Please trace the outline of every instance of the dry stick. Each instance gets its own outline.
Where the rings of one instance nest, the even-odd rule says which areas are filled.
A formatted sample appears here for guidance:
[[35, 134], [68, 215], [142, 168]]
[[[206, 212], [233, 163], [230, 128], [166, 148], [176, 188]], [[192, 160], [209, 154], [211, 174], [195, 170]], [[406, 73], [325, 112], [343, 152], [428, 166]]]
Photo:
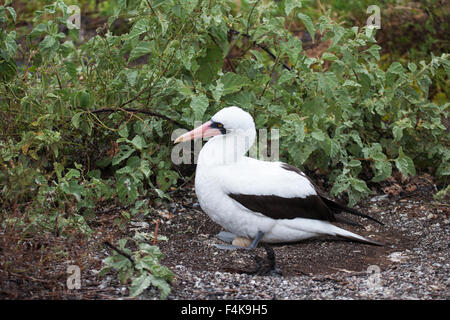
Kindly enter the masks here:
[[108, 108], [101, 109], [90, 111], [90, 112], [95, 114], [97, 113], [101, 113], [110, 112], [110, 113], [119, 111], [123, 111], [137, 113], [141, 113], [153, 116], [158, 117], [171, 122], [185, 129], [188, 129], [188, 127], [184, 125], [179, 122], [168, 117], [152, 111], [138, 109], [132, 108], [124, 108], [120, 107], [120, 109]]
[[[252, 39], [250, 35], [245, 33], [242, 33], [236, 30], [232, 29], [230, 29], [230, 32], [233, 34], [237, 35], [241, 35], [251, 41], [252, 41], [255, 46], [263, 50], [264, 51], [275, 61], [277, 60], [277, 57], [263, 44], [258, 43]], [[291, 69], [289, 66], [284, 63], [280, 61], [278, 61], [283, 67], [284, 68], [289, 71], [292, 71], [292, 67]]]
[[113, 245], [108, 241], [103, 241], [103, 243], [120, 254], [121, 255], [125, 257], [134, 265], [135, 265], [135, 261], [134, 260], [131, 256], [120, 249]]
[[156, 222], [154, 234], [153, 245], [156, 245], [157, 239], [158, 234], [159, 226], [160, 219], [157, 219]]

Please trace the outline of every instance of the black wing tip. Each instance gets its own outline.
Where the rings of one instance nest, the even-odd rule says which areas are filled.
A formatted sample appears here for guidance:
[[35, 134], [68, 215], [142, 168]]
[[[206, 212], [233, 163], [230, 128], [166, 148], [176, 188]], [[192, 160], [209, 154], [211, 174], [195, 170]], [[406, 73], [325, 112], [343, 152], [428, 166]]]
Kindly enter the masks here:
[[327, 198], [323, 196], [320, 196], [326, 205], [331, 209], [348, 212], [348, 213], [365, 218], [366, 218], [375, 222], [383, 226], [384, 226], [384, 223], [366, 214], [364, 214], [355, 209], [351, 208], [348, 207], [337, 202]]

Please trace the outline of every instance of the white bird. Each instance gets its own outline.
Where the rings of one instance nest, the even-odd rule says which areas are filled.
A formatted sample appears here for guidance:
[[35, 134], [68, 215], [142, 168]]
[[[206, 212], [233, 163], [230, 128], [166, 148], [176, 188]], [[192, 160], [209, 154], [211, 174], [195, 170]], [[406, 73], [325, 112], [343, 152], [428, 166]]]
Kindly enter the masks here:
[[211, 218], [229, 232], [221, 232], [218, 237], [234, 244], [218, 247], [226, 249], [234, 249], [242, 246], [252, 249], [257, 246], [258, 242], [275, 243], [293, 242], [324, 235], [331, 235], [369, 244], [379, 245], [381, 244], [336, 226], [332, 222], [339, 221], [334, 214], [344, 211], [379, 222], [373, 218], [324, 197], [305, 174], [297, 168], [282, 162], [267, 162], [244, 156], [256, 139], [255, 125], [251, 115], [238, 107], [232, 106], [219, 111], [210, 120], [199, 127], [177, 138], [174, 143], [192, 140], [198, 138], [212, 137], [201, 149], [196, 170], [195, 189], [200, 206]]

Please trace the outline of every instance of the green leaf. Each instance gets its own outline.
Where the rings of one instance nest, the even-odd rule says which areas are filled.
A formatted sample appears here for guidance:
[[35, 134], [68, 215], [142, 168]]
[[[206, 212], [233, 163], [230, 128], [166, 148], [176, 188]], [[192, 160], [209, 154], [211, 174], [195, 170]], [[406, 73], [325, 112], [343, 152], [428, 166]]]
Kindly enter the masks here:
[[47, 31], [47, 24], [42, 23], [40, 24], [39, 24], [30, 32], [28, 36], [31, 38], [39, 37], [44, 33]]
[[130, 86], [132, 87], [136, 84], [136, 80], [138, 75], [138, 71], [136, 70], [128, 72], [127, 71], [126, 78], [127, 76], [127, 80]]
[[134, 278], [131, 284], [130, 289], [130, 295], [131, 297], [135, 297], [139, 295], [146, 289], [151, 285], [153, 277], [146, 272], [142, 272], [144, 273], [140, 276], [136, 278]]
[[157, 179], [156, 180], [158, 185], [161, 189], [165, 191], [166, 190], [177, 182], [178, 176], [177, 172], [176, 172], [172, 170], [159, 170], [157, 175]]
[[170, 287], [166, 280], [162, 278], [153, 276], [154, 275], [150, 275], [151, 277], [151, 283], [152, 285], [160, 290], [160, 298], [162, 299], [166, 299], [170, 292]]
[[328, 52], [324, 52], [321, 57], [324, 60], [326, 60], [335, 61], [339, 59], [332, 53]]
[[72, 177], [79, 178], [80, 176], [80, 172], [78, 170], [74, 169], [70, 169], [66, 175], [65, 174], [65, 179], [70, 180], [68, 179], [74, 178]]
[[371, 191], [367, 186], [365, 182], [365, 181], [355, 178], [350, 178], [349, 180], [352, 187], [352, 188], [361, 193], [368, 194], [372, 193], [371, 192]]
[[315, 140], [319, 141], [323, 141], [325, 140], [327, 136], [325, 132], [318, 130], [317, 131], [313, 131], [311, 134], [311, 135]]
[[50, 56], [54, 55], [59, 46], [59, 42], [52, 36], [51, 35], [47, 35], [44, 39], [39, 45], [39, 48], [42, 55], [50, 57]]
[[362, 86], [358, 83], [352, 80], [345, 80], [345, 83], [344, 81], [343, 86], [359, 87], [360, 87]]
[[72, 79], [76, 78], [77, 76], [77, 65], [74, 63], [69, 61], [65, 61], [64, 64], [66, 68], [67, 73], [70, 75]]
[[134, 24], [129, 34], [129, 38], [133, 38], [137, 37], [142, 34], [146, 32], [150, 29], [151, 25], [151, 23], [149, 19], [147, 18], [142, 18], [144, 19], [140, 19], [136, 22]]
[[398, 62], [393, 62], [390, 66], [387, 71], [388, 72], [395, 74], [399, 74], [404, 73], [405, 70], [404, 69], [402, 65]]
[[200, 67], [196, 73], [197, 78], [203, 83], [208, 84], [212, 82], [217, 76], [218, 72], [222, 69], [223, 61], [223, 53], [221, 48], [215, 46], [207, 49], [206, 56], [197, 59], [197, 63]]
[[121, 163], [124, 160], [128, 159], [134, 151], [136, 150], [127, 145], [120, 145], [119, 150], [119, 151], [115, 156], [112, 161], [112, 165], [116, 165]]
[[373, 45], [365, 52], [368, 52], [370, 54], [378, 61], [380, 60], [380, 53], [381, 47], [378, 45]]
[[345, 29], [343, 27], [336, 25], [333, 30], [334, 34], [333, 39], [332, 37], [331, 45], [332, 47], [339, 43], [339, 42], [345, 33]]
[[411, 72], [415, 72], [417, 70], [417, 66], [416, 64], [412, 62], [408, 62], [408, 68]]
[[76, 113], [72, 118], [71, 121], [73, 126], [78, 129], [80, 124], [80, 119], [81, 115], [85, 112], [80, 112]]
[[396, 166], [405, 178], [410, 174], [413, 176], [416, 174], [415, 166], [413, 160], [404, 154], [401, 146], [399, 149], [399, 155], [397, 159], [395, 159], [395, 162]]
[[141, 136], [137, 135], [136, 135], [131, 142], [132, 145], [137, 149], [141, 151], [146, 145], [145, 141], [144, 140]]
[[246, 83], [246, 79], [243, 77], [237, 74], [231, 72], [227, 72], [221, 79], [222, 84], [223, 82], [223, 95], [231, 94], [232, 93], [239, 91]]
[[128, 62], [131, 62], [145, 55], [150, 53], [152, 50], [151, 46], [151, 42], [147, 41], [139, 41], [136, 47], [133, 48], [130, 54], [130, 56], [128, 60]]
[[302, 6], [302, 2], [299, 0], [286, 0], [284, 1], [285, 9], [285, 13], [287, 17], [291, 12], [293, 9], [297, 8], [301, 8]]
[[116, 185], [116, 187], [117, 193], [121, 201], [125, 203], [132, 203], [136, 200], [138, 196], [138, 192], [136, 183], [127, 175], [122, 175], [119, 179]]
[[125, 123], [121, 125], [118, 132], [121, 137], [123, 138], [127, 138], [129, 134], [128, 129], [128, 127], [126, 123]]
[[298, 16], [305, 26], [309, 34], [311, 35], [312, 41], [314, 44], [315, 32], [315, 28], [313, 23], [310, 17], [302, 13], [299, 13]]
[[394, 137], [394, 141], [400, 141], [403, 136], [403, 128], [400, 126], [397, 125], [393, 127], [392, 132]]
[[209, 101], [206, 95], [202, 93], [201, 94], [193, 97], [191, 101], [190, 106], [193, 111], [195, 120], [202, 120], [205, 113], [209, 105]]
[[348, 177], [344, 174], [340, 174], [333, 182], [333, 186], [330, 192], [333, 195], [339, 195], [345, 191], [347, 191], [349, 188], [350, 183]]
[[6, 7], [6, 8], [10, 14], [13, 19], [13, 20], [15, 23], [17, 19], [17, 15], [13, 7]]
[[375, 166], [376, 174], [372, 180], [374, 182], [380, 182], [385, 180], [392, 175], [392, 164], [388, 161], [375, 161], [374, 168]]

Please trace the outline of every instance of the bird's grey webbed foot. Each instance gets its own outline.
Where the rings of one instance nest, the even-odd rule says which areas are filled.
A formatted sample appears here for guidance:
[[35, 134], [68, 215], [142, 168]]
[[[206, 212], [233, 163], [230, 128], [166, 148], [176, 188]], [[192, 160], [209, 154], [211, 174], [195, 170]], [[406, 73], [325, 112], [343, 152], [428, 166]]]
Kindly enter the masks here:
[[216, 236], [221, 240], [230, 244], [226, 245], [220, 244], [213, 244], [216, 248], [224, 250], [234, 250], [239, 249], [250, 250], [255, 249], [260, 241], [264, 234], [263, 232], [259, 231], [253, 240], [249, 245], [249, 239], [236, 236], [235, 234], [228, 232], [222, 231]]
[[238, 246], [232, 245], [215, 244], [214, 245], [215, 247], [222, 250], [229, 250], [244, 249], [244, 248]]
[[227, 243], [230, 243], [230, 245], [237, 236], [234, 234], [230, 232], [225, 231], [221, 231], [220, 233], [216, 235], [217, 238]]
[[215, 247], [222, 250], [231, 250], [242, 249], [242, 247], [233, 244], [234, 241], [238, 236], [230, 232], [225, 231], [221, 231], [216, 237], [221, 240], [230, 244], [214, 244]]

